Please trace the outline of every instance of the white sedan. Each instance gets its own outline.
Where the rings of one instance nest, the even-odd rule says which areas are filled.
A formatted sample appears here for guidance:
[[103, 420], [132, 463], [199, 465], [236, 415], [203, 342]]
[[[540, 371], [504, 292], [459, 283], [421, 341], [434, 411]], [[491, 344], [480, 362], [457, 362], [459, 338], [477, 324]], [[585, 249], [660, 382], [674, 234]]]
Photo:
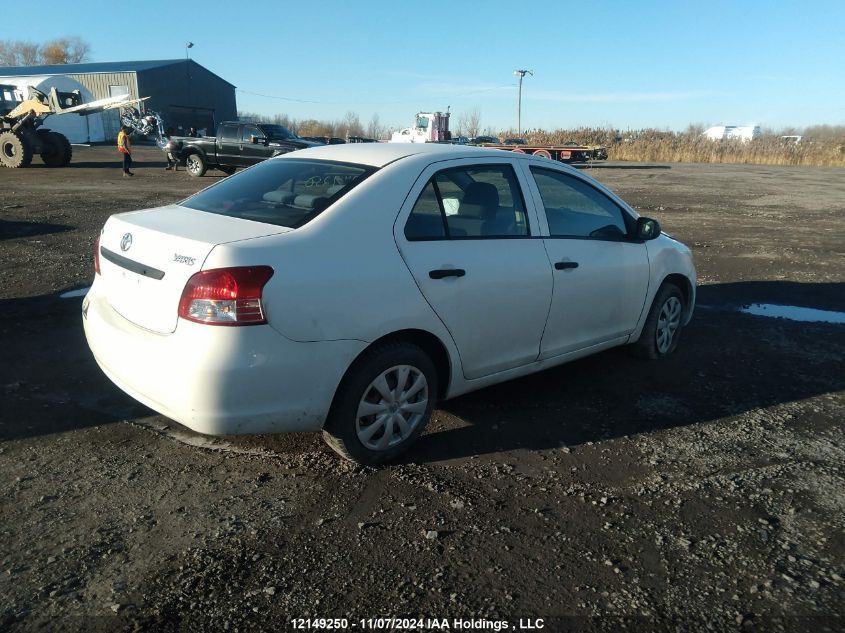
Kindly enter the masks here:
[[421, 434], [436, 402], [626, 343], [642, 356], [656, 358], [672, 353], [695, 305], [695, 270], [690, 251], [597, 182], [574, 169], [542, 158], [489, 149], [433, 144], [351, 144], [302, 150], [270, 160], [225, 179], [176, 205], [112, 215], [96, 243], [95, 280], [82, 305], [86, 338], [100, 367], [116, 385], [142, 403], [196, 431], [216, 435], [322, 430], [328, 443], [344, 457], [366, 464], [383, 463], [407, 449]]

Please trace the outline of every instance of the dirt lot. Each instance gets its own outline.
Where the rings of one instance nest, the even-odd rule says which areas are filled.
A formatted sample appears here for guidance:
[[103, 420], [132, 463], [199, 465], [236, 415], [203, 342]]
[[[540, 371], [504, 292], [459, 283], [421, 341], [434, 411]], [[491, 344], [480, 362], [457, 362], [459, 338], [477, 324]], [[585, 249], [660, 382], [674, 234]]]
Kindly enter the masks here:
[[380, 617], [448, 618], [449, 630], [495, 630], [493, 622], [507, 620], [509, 629], [540, 624], [550, 631], [845, 630], [845, 326], [752, 316], [736, 310], [745, 303], [777, 303], [845, 312], [845, 171], [833, 169], [737, 166], [602, 164], [591, 173], [693, 248], [699, 270], [699, 307], [676, 356], [664, 362], [639, 362], [620, 349], [443, 403], [425, 435], [403, 463], [374, 470], [343, 463], [314, 435], [203, 439], [132, 401], [100, 374], [83, 340], [79, 298], [61, 299], [58, 294], [90, 284], [93, 239], [110, 213], [172, 202], [218, 179], [167, 172], [157, 150], [142, 148], [134, 179], [122, 178], [112, 148], [77, 148], [71, 169], [0, 170], [0, 315], [0, 403], [0, 630], [293, 631], [292, 618], [347, 617], [350, 629], [391, 631], [397, 624], [360, 621]]

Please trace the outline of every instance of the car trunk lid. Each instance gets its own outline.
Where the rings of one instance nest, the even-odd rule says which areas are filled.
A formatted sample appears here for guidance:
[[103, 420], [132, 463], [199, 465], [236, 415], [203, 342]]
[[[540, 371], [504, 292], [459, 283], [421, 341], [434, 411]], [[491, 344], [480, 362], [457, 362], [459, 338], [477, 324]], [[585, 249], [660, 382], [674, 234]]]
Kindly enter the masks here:
[[100, 237], [100, 260], [101, 276], [108, 302], [123, 317], [141, 327], [157, 333], [175, 332], [178, 320], [178, 305], [183, 290], [190, 276], [201, 270], [208, 255], [218, 245], [288, 232], [289, 228], [204, 212], [175, 205], [121, 214], [109, 218]]

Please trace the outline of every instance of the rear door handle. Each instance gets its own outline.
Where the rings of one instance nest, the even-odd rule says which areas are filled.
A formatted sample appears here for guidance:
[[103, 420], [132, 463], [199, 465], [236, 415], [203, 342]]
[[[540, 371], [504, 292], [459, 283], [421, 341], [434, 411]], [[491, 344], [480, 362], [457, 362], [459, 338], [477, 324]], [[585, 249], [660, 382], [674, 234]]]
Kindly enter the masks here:
[[429, 272], [429, 277], [432, 279], [442, 279], [448, 277], [461, 277], [465, 276], [466, 272], [464, 269], [437, 269]]
[[572, 269], [578, 268], [579, 264], [576, 262], [566, 261], [563, 261], [555, 263], [555, 269], [559, 270]]

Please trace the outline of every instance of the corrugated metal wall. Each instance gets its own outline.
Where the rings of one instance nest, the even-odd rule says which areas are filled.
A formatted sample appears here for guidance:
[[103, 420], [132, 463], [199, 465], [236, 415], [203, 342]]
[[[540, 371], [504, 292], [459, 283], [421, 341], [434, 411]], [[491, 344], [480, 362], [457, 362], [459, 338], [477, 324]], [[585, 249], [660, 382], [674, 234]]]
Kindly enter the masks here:
[[[68, 76], [74, 79], [90, 90], [96, 100], [111, 97], [110, 86], [127, 86], [131, 98], [139, 98], [137, 84], [137, 72], [119, 72], [117, 73], [91, 73], [69, 74]], [[103, 112], [103, 122], [106, 139], [111, 140], [116, 139], [120, 126], [119, 114], [118, 109]]]
[[193, 126], [199, 130], [205, 128], [207, 135], [215, 135], [216, 125], [225, 120], [236, 120], [237, 114], [235, 87], [192, 60], [138, 71], [138, 80], [139, 88], [143, 95], [152, 97], [145, 104], [148, 108], [161, 114], [165, 122], [165, 128], [173, 128], [176, 134], [185, 134], [188, 127]]

